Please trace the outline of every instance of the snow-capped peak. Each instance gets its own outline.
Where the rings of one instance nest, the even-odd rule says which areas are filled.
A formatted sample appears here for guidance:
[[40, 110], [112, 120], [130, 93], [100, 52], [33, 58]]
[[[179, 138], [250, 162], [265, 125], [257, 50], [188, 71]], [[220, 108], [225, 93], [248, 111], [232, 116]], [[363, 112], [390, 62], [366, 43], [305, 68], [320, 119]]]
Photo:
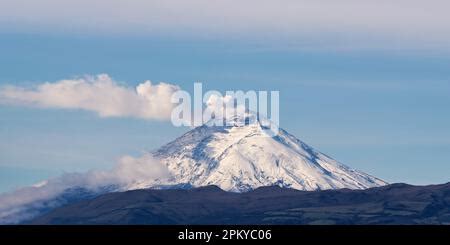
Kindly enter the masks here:
[[278, 185], [303, 190], [315, 190], [344, 188], [355, 189], [363, 189], [388, 184], [377, 178], [350, 168], [319, 152], [280, 128], [278, 135], [269, 138], [264, 133], [264, 128], [268, 122], [264, 122], [254, 114], [247, 114], [243, 117], [231, 117], [224, 126], [213, 126], [212, 121], [188, 132], [174, 141], [162, 147], [153, 154], [167, 165], [174, 178], [176, 184], [188, 184], [195, 186], [216, 185], [225, 190], [236, 191], [245, 191], [262, 186]]

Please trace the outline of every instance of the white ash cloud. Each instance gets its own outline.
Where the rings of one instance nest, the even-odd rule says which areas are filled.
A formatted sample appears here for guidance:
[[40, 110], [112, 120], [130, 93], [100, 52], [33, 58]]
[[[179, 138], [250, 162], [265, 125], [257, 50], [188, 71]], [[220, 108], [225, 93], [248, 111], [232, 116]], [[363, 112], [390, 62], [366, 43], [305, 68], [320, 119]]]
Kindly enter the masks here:
[[53, 83], [47, 82], [31, 88], [10, 85], [0, 88], [0, 103], [5, 104], [12, 104], [48, 108], [79, 109], [96, 112], [100, 117], [132, 117], [153, 120], [169, 120], [172, 109], [174, 106], [169, 99], [175, 91], [179, 90], [178, 86], [166, 83], [153, 84], [149, 81], [145, 81], [134, 88], [127, 87], [121, 85], [106, 74], [101, 74], [96, 76], [87, 76], [83, 78], [62, 80]]

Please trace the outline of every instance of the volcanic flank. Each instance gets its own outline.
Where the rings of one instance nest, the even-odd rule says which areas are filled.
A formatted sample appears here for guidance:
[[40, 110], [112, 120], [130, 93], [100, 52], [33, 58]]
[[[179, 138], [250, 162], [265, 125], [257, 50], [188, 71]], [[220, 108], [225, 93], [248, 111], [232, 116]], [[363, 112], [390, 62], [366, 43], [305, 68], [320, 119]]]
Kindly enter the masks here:
[[[309, 146], [281, 128], [275, 137], [269, 137], [264, 133], [265, 128], [259, 120], [248, 120], [248, 118], [235, 118], [225, 126], [213, 126], [203, 125], [192, 130], [154, 152], [153, 155], [162, 161], [168, 167], [176, 184], [187, 184], [196, 187], [200, 186], [215, 185], [226, 191], [243, 192], [263, 186], [278, 186], [310, 191], [314, 190], [337, 189], [345, 188], [352, 189], [364, 189], [386, 185], [387, 183], [377, 178], [344, 165]], [[140, 182], [130, 189], [150, 188], [150, 183]]]

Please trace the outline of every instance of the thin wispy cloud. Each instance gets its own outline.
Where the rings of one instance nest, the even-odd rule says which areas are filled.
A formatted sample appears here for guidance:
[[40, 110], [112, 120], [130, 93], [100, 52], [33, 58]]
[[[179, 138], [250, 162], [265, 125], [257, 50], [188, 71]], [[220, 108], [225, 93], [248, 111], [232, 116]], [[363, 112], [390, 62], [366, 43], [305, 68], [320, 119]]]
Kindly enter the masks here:
[[170, 100], [172, 94], [180, 88], [175, 85], [165, 83], [153, 84], [149, 81], [146, 81], [133, 88], [122, 86], [105, 73], [97, 76], [88, 76], [83, 78], [67, 80], [63, 80], [52, 83], [44, 83], [34, 87], [29, 88], [9, 85], [0, 88], [0, 103], [27, 106], [31, 106], [47, 108], [78, 109], [96, 112], [100, 117], [132, 117], [153, 120], [166, 120], [170, 119], [171, 112], [174, 105]]

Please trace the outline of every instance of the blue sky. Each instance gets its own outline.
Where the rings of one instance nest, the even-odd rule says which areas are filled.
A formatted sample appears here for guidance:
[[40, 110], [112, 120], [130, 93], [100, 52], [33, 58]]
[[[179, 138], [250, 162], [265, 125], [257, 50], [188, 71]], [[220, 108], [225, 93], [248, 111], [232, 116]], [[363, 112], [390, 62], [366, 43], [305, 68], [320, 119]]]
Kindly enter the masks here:
[[[374, 43], [370, 36], [349, 24], [335, 27], [340, 32], [327, 32], [328, 22], [317, 19], [320, 28], [309, 36], [308, 31], [292, 34], [295, 29], [284, 32], [265, 32], [258, 29], [260, 21], [254, 25], [251, 33], [237, 23], [205, 25], [200, 21], [187, 22], [187, 28], [178, 28], [174, 23], [154, 24], [150, 26], [128, 24], [136, 29], [127, 33], [125, 23], [112, 32], [115, 22], [107, 18], [88, 29], [82, 20], [68, 21], [55, 14], [45, 19], [38, 13], [30, 16], [34, 23], [13, 11], [8, 20], [0, 18], [0, 85], [28, 86], [86, 75], [105, 73], [127, 86], [133, 87], [145, 80], [175, 84], [186, 90], [192, 90], [194, 82], [203, 81], [204, 89], [229, 90], [280, 90], [281, 127], [323, 152], [346, 164], [391, 182], [406, 182], [416, 184], [442, 183], [450, 181], [450, 61], [449, 48], [443, 45], [448, 38], [438, 31], [450, 26], [438, 22], [416, 27], [427, 31], [427, 38], [408, 39], [415, 34], [400, 23], [393, 24], [399, 31], [392, 30], [380, 18], [379, 27], [383, 30], [371, 34], [380, 42]], [[111, 168], [119, 157], [126, 155], [138, 155], [156, 148], [182, 134], [188, 128], [175, 128], [168, 122], [128, 118], [100, 118], [95, 113], [78, 110], [42, 109], [0, 104], [0, 191], [6, 191], [67, 172]], [[252, 17], [264, 20], [264, 12]], [[435, 33], [429, 31], [429, 26], [437, 26]], [[132, 22], [132, 18], [126, 14], [121, 17]], [[155, 31], [142, 31], [152, 27]]]

